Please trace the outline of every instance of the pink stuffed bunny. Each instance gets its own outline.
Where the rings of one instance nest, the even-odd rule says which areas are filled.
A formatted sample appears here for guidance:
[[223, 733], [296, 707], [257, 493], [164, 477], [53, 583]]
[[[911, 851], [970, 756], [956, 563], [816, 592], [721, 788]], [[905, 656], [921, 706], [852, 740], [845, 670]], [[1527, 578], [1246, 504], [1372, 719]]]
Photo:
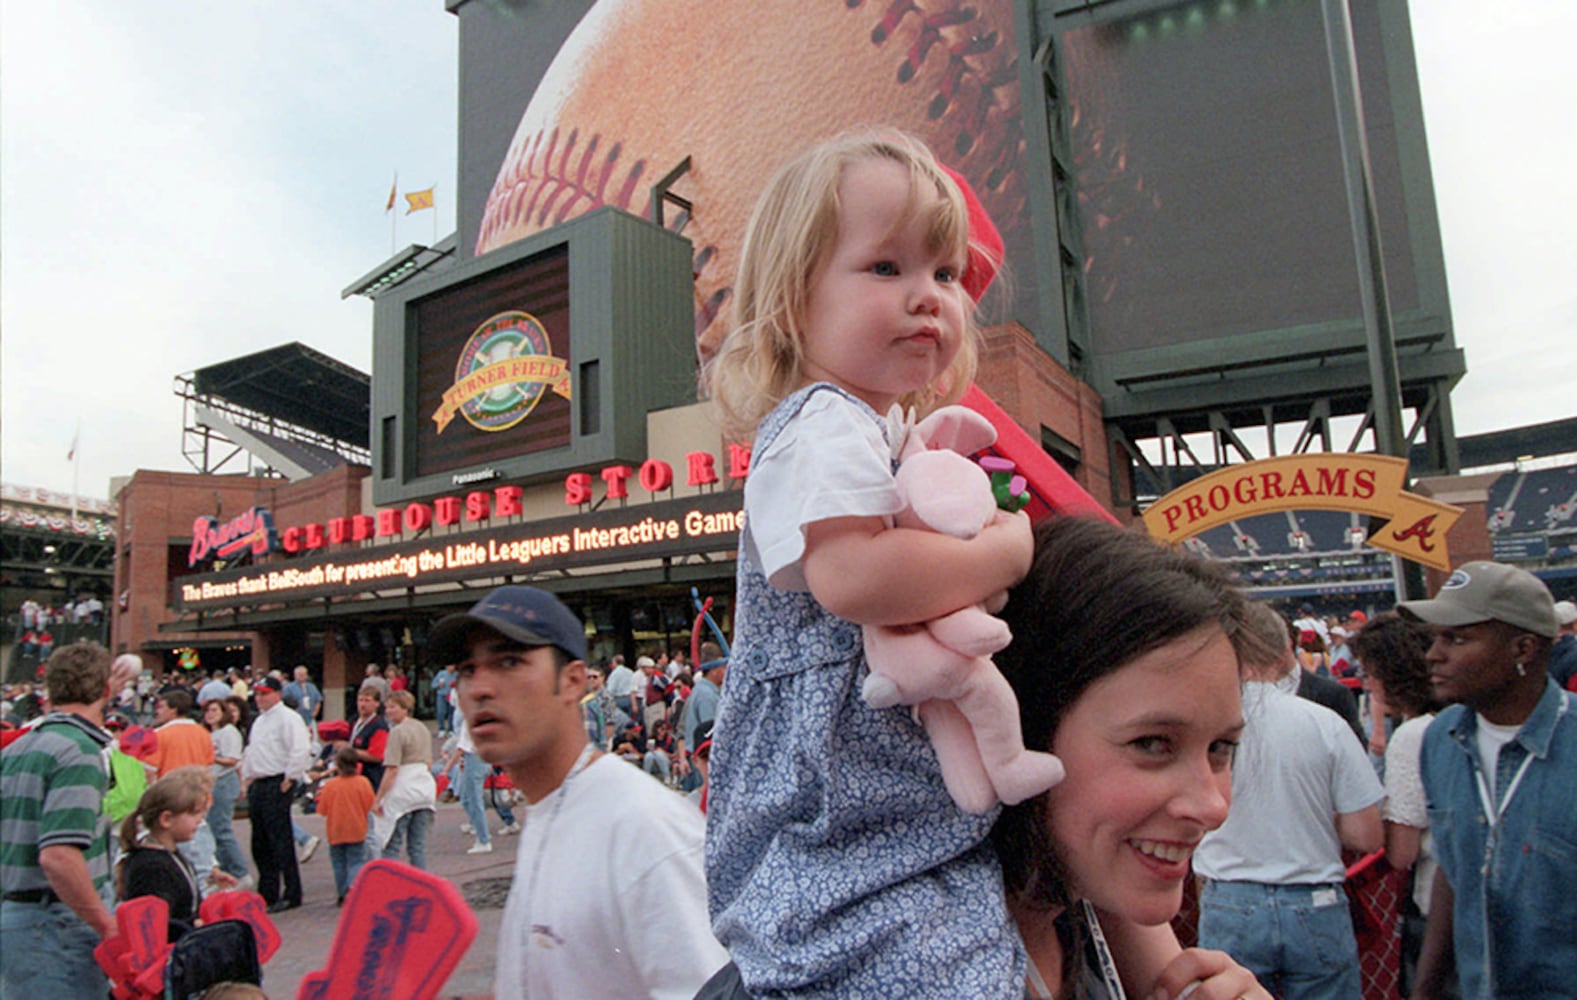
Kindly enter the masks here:
[[[1013, 805], [1054, 786], [1065, 775], [1060, 761], [1052, 754], [1027, 751], [1023, 744], [1016, 697], [989, 657], [1011, 641], [1007, 625], [988, 612], [1000, 609], [1007, 596], [1004, 592], [977, 606], [967, 607], [931, 621], [903, 626], [864, 626], [863, 638], [870, 671], [861, 693], [871, 707], [915, 706], [936, 751], [946, 787], [962, 810], [982, 814], [999, 801]], [[985, 418], [963, 406], [948, 406], [934, 412], [911, 429], [902, 449], [895, 481], [906, 508], [895, 516], [895, 526], [931, 530], [970, 539], [996, 516], [997, 506], [987, 472], [966, 456], [994, 443], [996, 432]]]

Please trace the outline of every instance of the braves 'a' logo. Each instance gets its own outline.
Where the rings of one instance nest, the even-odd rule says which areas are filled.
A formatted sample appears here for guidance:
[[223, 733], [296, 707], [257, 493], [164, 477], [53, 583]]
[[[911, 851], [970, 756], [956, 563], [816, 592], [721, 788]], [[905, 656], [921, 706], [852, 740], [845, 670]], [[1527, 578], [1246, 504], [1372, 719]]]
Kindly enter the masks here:
[[1399, 543], [1404, 543], [1412, 539], [1416, 539], [1418, 548], [1424, 552], [1431, 552], [1436, 548], [1432, 540], [1435, 534], [1433, 525], [1438, 515], [1429, 514], [1401, 531], [1391, 531], [1392, 538]]

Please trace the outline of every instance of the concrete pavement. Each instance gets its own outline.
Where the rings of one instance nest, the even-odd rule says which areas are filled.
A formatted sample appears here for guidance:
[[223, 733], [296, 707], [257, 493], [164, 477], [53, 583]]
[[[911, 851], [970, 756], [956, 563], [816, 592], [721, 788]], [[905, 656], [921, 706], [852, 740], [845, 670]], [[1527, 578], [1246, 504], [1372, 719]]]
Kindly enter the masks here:
[[[479, 923], [479, 933], [442, 991], [441, 996], [491, 993], [497, 935], [518, 841], [516, 837], [494, 833], [492, 854], [466, 855], [474, 838], [458, 830], [468, 820], [458, 803], [439, 804], [428, 842], [428, 869], [453, 881], [470, 901]], [[336, 905], [336, 892], [326, 839], [308, 863], [302, 864], [303, 907], [273, 915], [282, 939], [281, 948], [263, 968], [263, 988], [275, 1000], [294, 998], [301, 979], [324, 966], [341, 911]], [[296, 813], [296, 820], [319, 838], [325, 833], [323, 817]], [[239, 818], [234, 826], [244, 851], [250, 856], [250, 824]], [[493, 830], [503, 825], [491, 808], [487, 815]]]

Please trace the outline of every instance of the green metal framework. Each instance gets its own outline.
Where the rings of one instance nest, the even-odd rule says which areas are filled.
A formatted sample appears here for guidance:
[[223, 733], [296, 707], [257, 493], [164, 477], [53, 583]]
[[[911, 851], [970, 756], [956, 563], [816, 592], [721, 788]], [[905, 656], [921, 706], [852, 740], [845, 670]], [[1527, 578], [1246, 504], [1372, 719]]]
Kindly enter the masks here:
[[[1018, 21], [1030, 205], [1033, 213], [1038, 301], [1032, 326], [1043, 349], [1102, 393], [1116, 505], [1135, 508], [1206, 468], [1284, 453], [1317, 450], [1380, 450], [1375, 439], [1375, 402], [1361, 320], [1294, 325], [1159, 347], [1103, 353], [1092, 326], [1083, 271], [1086, 259], [1075, 169], [1075, 139], [1063, 60], [1065, 34], [1088, 26], [1148, 17], [1186, 19], [1198, 11], [1321, 2], [1301, 0], [1019, 0]], [[1414, 475], [1459, 472], [1449, 392], [1467, 368], [1454, 342], [1405, 0], [1376, 0], [1387, 72], [1385, 92], [1369, 95], [1395, 121], [1395, 154], [1401, 165], [1409, 243], [1419, 306], [1394, 315], [1405, 441], [1427, 459]]]

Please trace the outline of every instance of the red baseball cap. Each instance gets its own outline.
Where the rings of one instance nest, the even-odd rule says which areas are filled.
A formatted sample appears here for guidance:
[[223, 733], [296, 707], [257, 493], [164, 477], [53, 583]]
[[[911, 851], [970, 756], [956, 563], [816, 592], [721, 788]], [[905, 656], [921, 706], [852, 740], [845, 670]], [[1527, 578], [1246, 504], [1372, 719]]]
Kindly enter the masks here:
[[1005, 244], [1001, 235], [967, 180], [959, 173], [946, 165], [937, 164], [959, 187], [964, 199], [968, 215], [969, 231], [969, 251], [966, 269], [960, 281], [967, 293], [977, 304], [996, 276], [1004, 256]]

